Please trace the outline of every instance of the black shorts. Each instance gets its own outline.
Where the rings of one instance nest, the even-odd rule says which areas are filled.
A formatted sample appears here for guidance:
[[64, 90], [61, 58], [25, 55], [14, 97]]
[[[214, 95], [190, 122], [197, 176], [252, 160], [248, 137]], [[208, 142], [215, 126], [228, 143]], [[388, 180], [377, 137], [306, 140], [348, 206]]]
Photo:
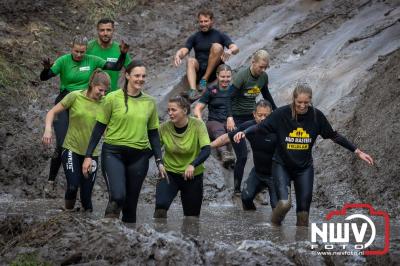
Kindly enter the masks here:
[[[208, 62], [204, 63], [200, 63], [199, 61], [199, 69], [196, 76], [196, 83], [200, 83], [199, 82], [203, 77], [205, 73], [207, 68]], [[208, 83], [210, 83], [216, 80], [216, 69], [219, 67], [217, 66], [213, 71], [210, 76], [208, 80]]]

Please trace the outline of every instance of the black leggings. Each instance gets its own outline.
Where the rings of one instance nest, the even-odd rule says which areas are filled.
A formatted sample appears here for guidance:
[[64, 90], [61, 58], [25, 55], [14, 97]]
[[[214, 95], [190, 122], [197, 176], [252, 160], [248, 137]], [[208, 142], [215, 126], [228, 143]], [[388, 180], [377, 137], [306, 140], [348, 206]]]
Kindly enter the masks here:
[[[232, 146], [234, 150], [236, 157], [236, 161], [234, 169], [234, 187], [235, 191], [240, 191], [241, 187], [241, 184], [245, 167], [247, 160], [247, 152], [248, 154], [247, 148], [246, 141], [245, 139], [241, 139], [240, 143], [232, 142]], [[245, 122], [253, 119], [252, 115], [247, 115], [249, 116], [232, 117], [234, 118], [235, 126], [238, 127]]]
[[201, 208], [203, 196], [203, 174], [196, 175], [193, 179], [185, 181], [182, 174], [178, 174], [167, 171], [170, 183], [168, 184], [166, 179], [162, 179], [157, 185], [156, 190], [156, 209], [168, 210], [170, 206], [177, 194], [180, 189], [181, 192], [181, 199], [183, 210], [185, 216], [199, 216]]
[[151, 157], [152, 153], [150, 149], [140, 150], [124, 146], [112, 145], [104, 143], [102, 147], [102, 154], [101, 158], [103, 174], [107, 185], [109, 196], [109, 200], [105, 214], [106, 217], [119, 215], [122, 208], [122, 222], [132, 223], [136, 222], [136, 212], [139, 195], [144, 180], [147, 174], [149, 163], [149, 158]]
[[313, 164], [304, 169], [299, 169], [295, 170], [289, 169], [282, 165], [274, 161], [272, 167], [272, 172], [274, 179], [275, 188], [277, 192], [278, 200], [288, 200], [288, 196], [290, 192], [290, 183], [293, 179], [295, 188], [296, 200], [296, 212], [304, 211], [309, 212], [312, 199], [313, 185], [314, 173]]
[[[54, 181], [57, 175], [62, 162], [61, 154], [63, 149], [62, 147], [68, 128], [69, 120], [69, 116], [68, 109], [59, 113], [53, 123], [55, 133], [56, 141], [56, 146], [50, 162], [50, 168], [48, 180], [50, 181]], [[68, 90], [64, 90], [58, 95], [55, 101], [55, 105], [59, 103], [69, 92]]]
[[91, 200], [92, 192], [96, 177], [98, 161], [98, 157], [93, 157], [91, 174], [89, 174], [88, 178], [85, 178], [82, 172], [82, 165], [85, 158], [84, 156], [75, 153], [65, 148], [62, 152], [62, 161], [65, 174], [67, 182], [67, 188], [65, 194], [65, 200], [75, 200], [78, 192], [78, 188], [80, 188], [80, 198], [82, 206], [85, 210], [93, 210], [92, 202]]
[[263, 190], [264, 188], [268, 188], [271, 208], [274, 209], [277, 203], [277, 197], [275, 189], [273, 182], [273, 178], [271, 176], [267, 176], [256, 173], [254, 166], [250, 173], [248, 179], [244, 183], [243, 188], [241, 194], [242, 203], [244, 209], [249, 210], [255, 210], [256, 208], [253, 201], [257, 194]]

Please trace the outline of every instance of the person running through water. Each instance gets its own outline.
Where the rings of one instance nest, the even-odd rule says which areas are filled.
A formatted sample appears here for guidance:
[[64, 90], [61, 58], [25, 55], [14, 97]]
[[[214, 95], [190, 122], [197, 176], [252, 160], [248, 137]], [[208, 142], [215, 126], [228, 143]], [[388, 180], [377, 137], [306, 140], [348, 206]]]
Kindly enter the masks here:
[[181, 192], [181, 198], [184, 216], [199, 216], [201, 208], [203, 196], [203, 175], [204, 169], [203, 162], [207, 159], [210, 154], [210, 142], [206, 127], [203, 121], [189, 116], [190, 112], [190, 104], [187, 99], [181, 96], [177, 96], [170, 99], [168, 103], [168, 113], [170, 120], [162, 124], [159, 129], [161, 142], [165, 149], [164, 160], [164, 164], [168, 175], [168, 179], [165, 178], [160, 180], [156, 188], [156, 202], [154, 218], [166, 218], [168, 210], [179, 190]]
[[[194, 109], [194, 116], [199, 119], [202, 119], [202, 112], [208, 104], [208, 119], [206, 123], [207, 130], [211, 140], [214, 140], [227, 132], [226, 128], [227, 108], [226, 103], [230, 98], [228, 90], [231, 81], [232, 71], [228, 65], [222, 64], [218, 66], [216, 73], [218, 81], [216, 85], [213, 85], [208, 88], [199, 100]], [[234, 157], [227, 145], [223, 145], [217, 148], [222, 161], [225, 168], [228, 168], [234, 161]]]
[[[243, 189], [241, 193], [242, 206], [244, 210], [256, 210], [256, 207], [253, 201], [257, 194], [268, 187], [271, 208], [274, 209], [276, 207], [277, 197], [271, 172], [272, 160], [276, 145], [276, 135], [271, 133], [265, 136], [255, 132], [246, 135], [246, 137], [249, 141], [252, 149], [254, 165], [243, 185]], [[254, 119], [241, 124], [236, 130], [222, 135], [211, 143], [211, 148], [215, 148], [230, 142], [233, 142], [233, 138], [236, 133], [244, 130], [251, 126], [258, 124], [270, 115], [272, 111], [272, 105], [267, 101], [262, 99], [257, 102], [253, 115]]]
[[[232, 131], [243, 123], [253, 119], [252, 113], [256, 103], [256, 98], [261, 94], [265, 100], [267, 100], [271, 103], [273, 111], [276, 107], [268, 88], [268, 76], [265, 71], [269, 66], [269, 55], [267, 51], [263, 50], [259, 50], [253, 54], [250, 67], [243, 67], [234, 77], [230, 90], [231, 100], [227, 102], [228, 109], [227, 120], [227, 127], [228, 131]], [[242, 142], [232, 144], [236, 155], [236, 163], [234, 169], [234, 187], [235, 193], [240, 193], [243, 174], [247, 159], [247, 148], [245, 140], [240, 141]]]
[[325, 139], [329, 138], [338, 144], [354, 153], [361, 159], [372, 165], [374, 162], [371, 156], [362, 151], [340, 134], [333, 130], [330, 124], [323, 113], [319, 110], [311, 105], [312, 95], [312, 90], [307, 84], [297, 84], [293, 92], [293, 98], [292, 103], [277, 109], [266, 119], [256, 126], [252, 126], [242, 132], [238, 132], [234, 137], [235, 141], [239, 141], [254, 130], [258, 130], [260, 134], [276, 133], [278, 144], [273, 158], [272, 173], [278, 198], [278, 202], [273, 212], [271, 220], [273, 224], [280, 225], [291, 207], [290, 191], [291, 183], [293, 179], [296, 196], [296, 202], [297, 226], [308, 226], [310, 207], [312, 200], [314, 173], [312, 154], [312, 148], [319, 134]]
[[[214, 18], [213, 12], [204, 8], [198, 12], [197, 18], [199, 27], [199, 31], [194, 34], [187, 39], [185, 46], [177, 51], [174, 58], [174, 64], [177, 68], [182, 63], [182, 59], [189, 54], [190, 50], [193, 48], [195, 52], [195, 58], [189, 56], [187, 63], [187, 68], [186, 73], [189, 85], [189, 100], [194, 101], [201, 97], [196, 88], [196, 84], [199, 83], [199, 91], [202, 92], [207, 88], [207, 83], [214, 81], [216, 78], [215, 71], [219, 64], [223, 62], [227, 62], [230, 57], [238, 53], [239, 49], [227, 35], [213, 28]], [[229, 48], [224, 51], [224, 47]]]
[[105, 98], [101, 110], [96, 117], [97, 121], [92, 133], [82, 168], [83, 173], [88, 173], [91, 167], [94, 150], [107, 127], [102, 149], [101, 160], [102, 169], [109, 195], [109, 200], [105, 212], [105, 218], [119, 218], [122, 209], [122, 221], [128, 223], [135, 223], [137, 204], [141, 188], [149, 167], [149, 158], [154, 155], [160, 174], [164, 176], [165, 172], [162, 163], [162, 158], [160, 142], [158, 131], [159, 123], [155, 99], [142, 91], [146, 78], [146, 69], [141, 61], [134, 60], [127, 66], [125, 76], [126, 80], [123, 88], [110, 93]]
[[[73, 38], [71, 52], [60, 57], [52, 64], [49, 58], [43, 60], [43, 69], [40, 75], [40, 80], [45, 81], [60, 74], [60, 92], [55, 101], [55, 105], [59, 103], [66, 95], [72, 91], [79, 90], [83, 90], [88, 88], [89, 79], [93, 72], [98, 68], [105, 70], [110, 70], [119, 71], [122, 67], [129, 49], [129, 46], [123, 42], [121, 42], [120, 49], [121, 53], [117, 61], [118, 62], [107, 62], [99, 57], [85, 54], [87, 47], [87, 38], [80, 35], [78, 35]], [[55, 150], [51, 159], [48, 181], [49, 189], [54, 188], [54, 182], [61, 164], [61, 156], [62, 146], [68, 127], [68, 111], [64, 111], [59, 113], [54, 121], [54, 127], [56, 138], [56, 145]]]
[[[109, 62], [116, 62], [121, 54], [118, 42], [113, 41], [113, 35], [115, 28], [115, 22], [108, 18], [103, 18], [98, 21], [97, 26], [97, 31], [98, 37], [88, 42], [86, 54], [97, 56]], [[118, 89], [118, 83], [120, 75], [120, 71], [113, 71], [107, 70], [106, 72], [110, 75], [111, 81], [111, 87], [109, 92], [113, 91]], [[128, 64], [132, 61], [130, 56], [127, 53], [123, 65], [126, 68]]]
[[78, 190], [80, 187], [80, 197], [82, 206], [85, 211], [92, 211], [93, 209], [91, 198], [92, 192], [96, 177], [99, 151], [97, 149], [94, 151], [92, 164], [88, 176], [84, 177], [82, 170], [82, 166], [89, 141], [89, 138], [96, 122], [96, 115], [101, 108], [101, 101], [111, 83], [108, 74], [99, 69], [94, 71], [89, 80], [89, 86], [87, 90], [77, 91], [71, 92], [52, 108], [46, 115], [45, 130], [42, 138], [42, 142], [47, 145], [51, 145], [53, 135], [52, 126], [55, 116], [61, 112], [69, 110], [69, 125], [65, 139], [62, 145], [63, 149], [61, 154], [63, 166], [67, 182], [67, 186], [65, 194], [65, 210], [72, 210], [75, 205]]

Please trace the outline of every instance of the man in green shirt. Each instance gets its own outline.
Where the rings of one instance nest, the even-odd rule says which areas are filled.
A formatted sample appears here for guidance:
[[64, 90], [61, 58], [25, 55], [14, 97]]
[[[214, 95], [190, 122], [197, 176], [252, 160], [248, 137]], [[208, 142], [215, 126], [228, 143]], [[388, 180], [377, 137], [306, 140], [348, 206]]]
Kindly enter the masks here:
[[[120, 49], [118, 43], [112, 40], [113, 35], [114, 31], [114, 21], [108, 18], [104, 18], [99, 20], [97, 24], [97, 28], [98, 38], [91, 40], [88, 44], [86, 53], [88, 54], [97, 56], [109, 62], [116, 62], [120, 54]], [[118, 88], [119, 72], [117, 71], [105, 71], [110, 75], [111, 81], [111, 87], [110, 91], [114, 91]], [[128, 53], [125, 59], [124, 66], [125, 67], [132, 61]]]

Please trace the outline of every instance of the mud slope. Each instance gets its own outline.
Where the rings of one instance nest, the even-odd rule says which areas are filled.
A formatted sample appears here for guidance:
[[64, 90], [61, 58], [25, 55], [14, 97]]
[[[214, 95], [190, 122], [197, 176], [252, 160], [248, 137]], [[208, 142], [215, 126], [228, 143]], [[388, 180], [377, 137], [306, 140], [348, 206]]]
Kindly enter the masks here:
[[[115, 39], [120, 40], [123, 36], [131, 45], [131, 53], [134, 58], [142, 58], [148, 66], [149, 81], [167, 68], [171, 68], [172, 55], [175, 51], [196, 28], [195, 17], [200, 8], [213, 6], [216, 17], [216, 27], [229, 32], [240, 24], [240, 20], [236, 18], [246, 19], [259, 6], [266, 6], [281, 2], [277, 0], [265, 1], [259, 0], [250, 2], [243, 7], [241, 1], [219, 2], [201, 0], [189, 5], [184, 0], [174, 1], [170, 0], [166, 1], [104, 1], [100, 6], [92, 0], [84, 1], [18, 1], [0, 0], [0, 7], [0, 135], [0, 192], [10, 194], [15, 198], [26, 197], [33, 198], [42, 196], [42, 186], [46, 179], [51, 149], [44, 149], [40, 142], [45, 114], [52, 105], [58, 90], [58, 78], [41, 83], [38, 78], [41, 70], [41, 58], [48, 57], [54, 59], [69, 51], [69, 44], [75, 34], [82, 33], [90, 37], [95, 36], [95, 23], [101, 16], [113, 16], [117, 22]], [[61, 170], [56, 195], [63, 195], [64, 178]], [[103, 180], [99, 177], [98, 188], [103, 196], [105, 191]], [[174, 71], [174, 75], [181, 75], [180, 71]], [[160, 83], [166, 82], [161, 79]]]
[[[335, 108], [331, 114], [331, 118], [340, 121], [337, 128], [362, 148], [376, 159], [376, 165], [372, 170], [364, 163], [352, 156], [343, 152], [340, 147], [329, 142], [321, 143], [316, 150], [315, 156], [319, 162], [316, 169], [318, 179], [317, 194], [327, 199], [335, 205], [341, 205], [346, 202], [357, 200], [374, 204], [378, 208], [390, 212], [393, 218], [400, 215], [400, 183], [398, 182], [400, 170], [400, 162], [397, 154], [400, 147], [400, 142], [397, 135], [400, 131], [400, 95], [399, 91], [400, 85], [400, 49], [388, 55], [380, 57], [378, 62], [370, 69], [364, 83], [360, 83], [351, 94], [344, 98]], [[349, 117], [342, 115], [349, 110], [354, 110], [354, 115]], [[323, 199], [319, 202], [323, 204]]]

